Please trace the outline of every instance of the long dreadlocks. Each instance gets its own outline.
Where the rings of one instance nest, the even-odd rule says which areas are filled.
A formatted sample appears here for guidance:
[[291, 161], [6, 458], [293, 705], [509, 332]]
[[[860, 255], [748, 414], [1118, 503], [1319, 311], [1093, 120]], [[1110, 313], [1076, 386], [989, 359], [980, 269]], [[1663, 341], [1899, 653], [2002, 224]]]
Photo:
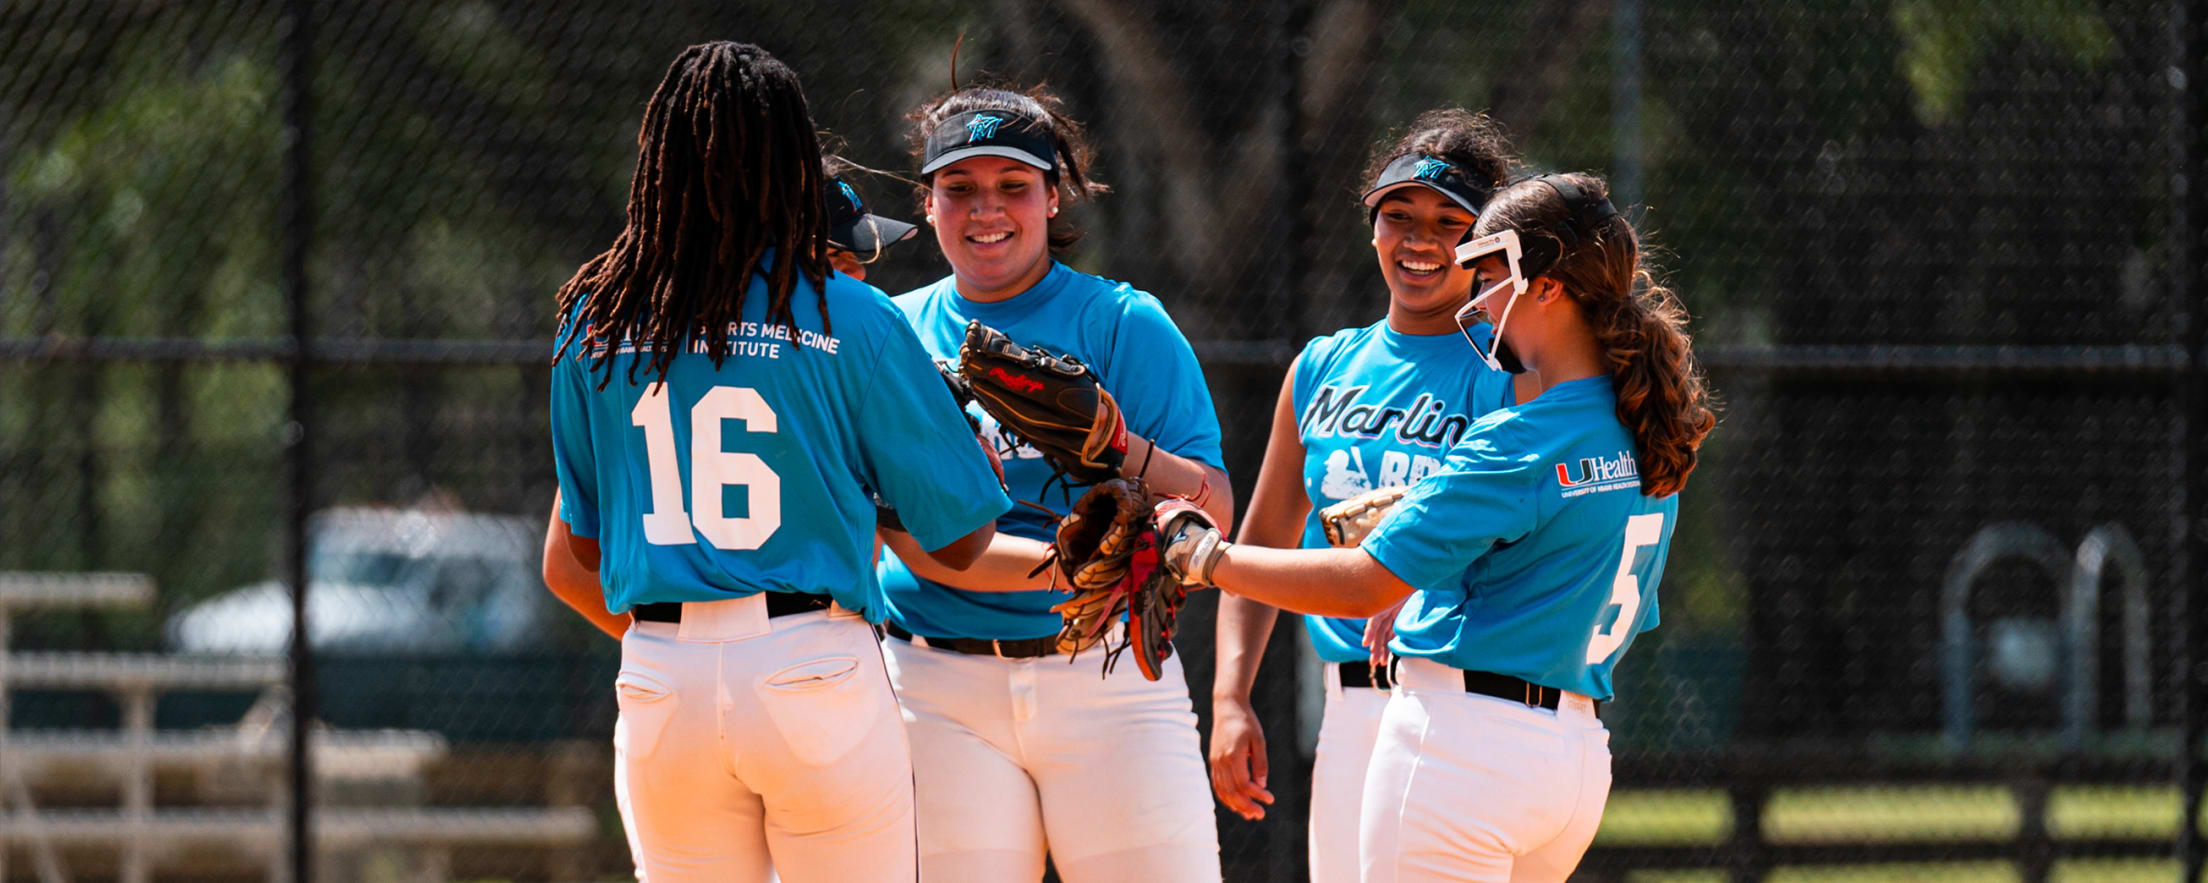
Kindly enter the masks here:
[[728, 324], [740, 317], [745, 291], [755, 273], [765, 277], [768, 321], [795, 331], [791, 300], [799, 272], [821, 293], [823, 332], [828, 331], [824, 281], [828, 267], [821, 153], [812, 119], [795, 73], [757, 45], [722, 41], [688, 47], [669, 68], [647, 106], [638, 138], [640, 152], [631, 183], [626, 226], [610, 248], [585, 264], [558, 291], [561, 326], [555, 362], [580, 338], [603, 388], [614, 376], [613, 355], [633, 345], [627, 376], [633, 385], [640, 363], [655, 381], [663, 380], [673, 358], [698, 335], [717, 368], [729, 352]]

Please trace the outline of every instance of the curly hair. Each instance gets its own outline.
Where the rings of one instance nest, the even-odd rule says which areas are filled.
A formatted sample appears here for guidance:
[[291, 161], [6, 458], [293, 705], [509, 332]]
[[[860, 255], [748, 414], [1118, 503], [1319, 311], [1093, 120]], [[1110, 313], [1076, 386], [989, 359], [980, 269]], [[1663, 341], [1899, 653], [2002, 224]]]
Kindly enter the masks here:
[[[915, 167], [920, 166], [928, 137], [946, 119], [970, 111], [999, 110], [1038, 120], [1047, 129], [1054, 148], [1054, 169], [1045, 173], [1045, 179], [1065, 203], [1081, 202], [1109, 192], [1109, 188], [1088, 175], [1095, 156], [1081, 125], [1064, 112], [1062, 101], [1040, 84], [1023, 92], [1001, 87], [971, 85], [957, 88], [928, 100], [906, 115], [912, 126], [908, 137]], [[1062, 214], [1049, 219], [1047, 240], [1052, 251], [1061, 251], [1074, 245], [1084, 233]]]
[[607, 250], [581, 266], [558, 291], [561, 331], [555, 362], [580, 338], [603, 388], [613, 377], [613, 359], [623, 341], [635, 345], [626, 378], [633, 384], [640, 365], [657, 381], [696, 336], [717, 368], [729, 353], [728, 335], [710, 332], [740, 317], [746, 291], [755, 275], [764, 277], [768, 321], [795, 329], [791, 300], [800, 274], [820, 292], [823, 330], [829, 330], [823, 285], [828, 268], [823, 162], [815, 127], [795, 72], [758, 46], [724, 41], [690, 46], [671, 64], [648, 103], [638, 136], [639, 154], [632, 178], [624, 228]]
[[[1559, 257], [1539, 275], [1557, 280], [1580, 307], [1601, 347], [1616, 388], [1617, 416], [1633, 435], [1645, 495], [1661, 498], [1679, 492], [1697, 465], [1699, 446], [1717, 422], [1703, 373], [1692, 350], [1685, 308], [1644, 260], [1640, 241], [1630, 222], [1620, 214], [1568, 238], [1556, 232], [1575, 222], [1562, 194], [1538, 177], [1499, 190], [1490, 200], [1475, 232], [1478, 236], [1510, 228], [1529, 241], [1543, 238]], [[1580, 189], [1590, 200], [1608, 197], [1607, 182], [1593, 174], [1554, 175]]]
[[1365, 188], [1373, 187], [1388, 164], [1403, 156], [1417, 154], [1444, 159], [1473, 174], [1484, 176], [1499, 190], [1508, 180], [1519, 162], [1500, 124], [1483, 112], [1474, 112], [1459, 108], [1438, 108], [1421, 113], [1405, 131], [1391, 141], [1383, 140], [1372, 151], [1361, 177]]

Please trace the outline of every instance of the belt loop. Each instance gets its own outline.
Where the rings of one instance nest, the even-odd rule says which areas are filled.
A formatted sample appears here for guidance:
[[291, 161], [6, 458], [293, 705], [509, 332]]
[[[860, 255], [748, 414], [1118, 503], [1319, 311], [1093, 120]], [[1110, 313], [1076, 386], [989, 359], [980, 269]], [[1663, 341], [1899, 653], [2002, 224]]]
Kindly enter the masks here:
[[1522, 700], [1523, 704], [1530, 708], [1540, 708], [1542, 704], [1540, 700], [1539, 687], [1526, 681]]
[[992, 651], [997, 658], [1002, 659], [1006, 658], [1002, 645], [1002, 640], [992, 638], [991, 643]]

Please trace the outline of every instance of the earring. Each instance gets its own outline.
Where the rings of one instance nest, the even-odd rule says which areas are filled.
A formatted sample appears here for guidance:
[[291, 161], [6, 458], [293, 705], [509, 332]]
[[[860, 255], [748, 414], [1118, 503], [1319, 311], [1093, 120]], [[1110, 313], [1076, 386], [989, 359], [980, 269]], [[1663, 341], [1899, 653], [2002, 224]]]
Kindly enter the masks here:
[[1050, 217], [1054, 217], [1058, 215], [1059, 208], [1054, 206], [1050, 208], [1049, 213], [1048, 213]]

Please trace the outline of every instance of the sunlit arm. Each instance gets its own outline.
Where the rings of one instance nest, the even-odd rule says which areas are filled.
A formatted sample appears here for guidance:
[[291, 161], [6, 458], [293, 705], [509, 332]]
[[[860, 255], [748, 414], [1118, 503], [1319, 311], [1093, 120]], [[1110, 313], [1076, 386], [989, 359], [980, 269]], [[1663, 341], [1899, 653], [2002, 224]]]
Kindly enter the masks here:
[[1222, 531], [1230, 531], [1234, 523], [1234, 495], [1223, 470], [1178, 455], [1158, 447], [1130, 431], [1127, 450], [1119, 474], [1128, 477], [1140, 476], [1154, 493], [1179, 495], [1189, 498], [1205, 511]]
[[959, 572], [967, 571], [986, 554], [996, 535], [995, 525], [993, 521], [939, 549], [925, 552], [907, 533], [883, 530], [881, 534], [904, 537], [910, 550], [933, 565]]
[[[1292, 364], [1279, 391], [1265, 456], [1236, 542], [1244, 545], [1291, 548], [1298, 546], [1311, 503], [1301, 487], [1301, 470], [1306, 451], [1297, 432], [1292, 381], [1296, 369]], [[1248, 701], [1259, 665], [1277, 617], [1278, 609], [1231, 595], [1220, 598], [1217, 616], [1215, 698]]]
[[964, 590], [982, 592], [1009, 592], [1051, 588], [1050, 571], [1045, 570], [1032, 577], [1027, 574], [1044, 560], [1049, 546], [1043, 542], [998, 532], [988, 535], [986, 545], [965, 569], [954, 569], [924, 552], [910, 535], [900, 531], [882, 530], [878, 534], [914, 574], [925, 579]]
[[559, 517], [560, 502], [557, 494], [551, 508], [542, 556], [542, 575], [549, 590], [562, 602], [609, 636], [620, 640], [632, 622], [630, 615], [610, 613], [606, 608], [606, 599], [597, 571], [600, 558], [600, 549], [595, 539], [573, 536], [568, 524]]
[[1211, 574], [1213, 584], [1229, 593], [1291, 611], [1326, 616], [1360, 618], [1375, 615], [1408, 596], [1415, 590], [1360, 548], [1320, 549], [1279, 549], [1237, 544], [1223, 550]]

